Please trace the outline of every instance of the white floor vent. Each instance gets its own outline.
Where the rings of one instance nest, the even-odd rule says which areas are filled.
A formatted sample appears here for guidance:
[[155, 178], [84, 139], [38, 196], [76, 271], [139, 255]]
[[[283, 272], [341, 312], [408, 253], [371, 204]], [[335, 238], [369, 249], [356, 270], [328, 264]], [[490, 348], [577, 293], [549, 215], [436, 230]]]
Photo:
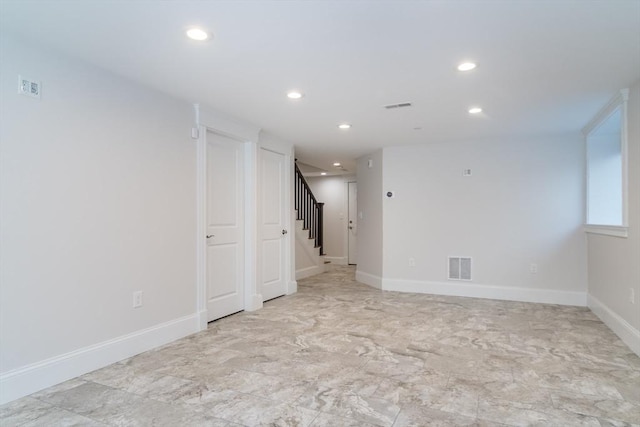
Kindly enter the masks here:
[[465, 280], [469, 281], [473, 279], [471, 279], [471, 257], [448, 257], [448, 280]]

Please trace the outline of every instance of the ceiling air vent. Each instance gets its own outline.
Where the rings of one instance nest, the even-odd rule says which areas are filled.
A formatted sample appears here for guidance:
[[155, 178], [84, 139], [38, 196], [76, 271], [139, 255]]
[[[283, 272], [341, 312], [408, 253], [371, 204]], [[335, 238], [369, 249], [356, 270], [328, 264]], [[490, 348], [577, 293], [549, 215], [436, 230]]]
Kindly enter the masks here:
[[412, 106], [412, 103], [410, 102], [406, 102], [402, 103], [393, 104], [385, 105], [384, 108], [386, 109], [392, 109], [408, 107]]

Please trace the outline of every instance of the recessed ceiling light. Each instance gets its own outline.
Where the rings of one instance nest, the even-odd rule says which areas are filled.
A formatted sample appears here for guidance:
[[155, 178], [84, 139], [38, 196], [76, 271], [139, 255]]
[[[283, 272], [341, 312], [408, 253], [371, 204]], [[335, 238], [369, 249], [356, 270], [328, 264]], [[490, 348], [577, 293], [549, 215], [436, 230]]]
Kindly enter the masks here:
[[459, 64], [457, 68], [460, 71], [469, 71], [475, 69], [477, 65], [475, 63], [469, 62], [465, 62], [460, 64]]
[[322, 172], [319, 174], [323, 176], [327, 175], [327, 172]]
[[351, 124], [345, 123], [341, 124], [340, 125], [339, 123], [338, 128], [343, 129], [349, 129], [351, 128]]
[[203, 41], [209, 38], [209, 34], [203, 30], [199, 28], [190, 28], [186, 33], [187, 36], [191, 39], [198, 41]]
[[471, 114], [477, 114], [482, 112], [482, 108], [478, 107], [473, 107], [468, 110], [468, 112]]
[[334, 161], [333, 166], [337, 167], [341, 166], [341, 163], [337, 162], [335, 162]]
[[303, 97], [303, 95], [301, 92], [297, 91], [291, 91], [287, 93], [287, 97], [291, 99], [299, 99]]

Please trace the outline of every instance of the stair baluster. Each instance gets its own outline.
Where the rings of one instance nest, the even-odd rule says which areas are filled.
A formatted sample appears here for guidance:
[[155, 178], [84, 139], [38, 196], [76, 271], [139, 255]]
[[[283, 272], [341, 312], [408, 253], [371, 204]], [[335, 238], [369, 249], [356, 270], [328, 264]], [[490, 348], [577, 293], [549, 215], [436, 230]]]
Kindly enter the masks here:
[[325, 255], [323, 249], [323, 209], [324, 203], [319, 203], [313, 194], [296, 163], [295, 168], [294, 188], [295, 194], [295, 208], [297, 212], [297, 220], [303, 220], [303, 228], [309, 231], [309, 239], [313, 239], [316, 248], [319, 248], [320, 255]]

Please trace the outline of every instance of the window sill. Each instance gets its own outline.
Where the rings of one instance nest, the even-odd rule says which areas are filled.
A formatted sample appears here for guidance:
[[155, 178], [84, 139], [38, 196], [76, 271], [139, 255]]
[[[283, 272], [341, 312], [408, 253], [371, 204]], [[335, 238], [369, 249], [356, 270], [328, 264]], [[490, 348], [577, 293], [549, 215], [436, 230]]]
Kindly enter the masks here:
[[617, 226], [597, 225], [587, 224], [583, 226], [586, 233], [605, 235], [624, 238], [628, 238], [628, 227], [624, 226]]

